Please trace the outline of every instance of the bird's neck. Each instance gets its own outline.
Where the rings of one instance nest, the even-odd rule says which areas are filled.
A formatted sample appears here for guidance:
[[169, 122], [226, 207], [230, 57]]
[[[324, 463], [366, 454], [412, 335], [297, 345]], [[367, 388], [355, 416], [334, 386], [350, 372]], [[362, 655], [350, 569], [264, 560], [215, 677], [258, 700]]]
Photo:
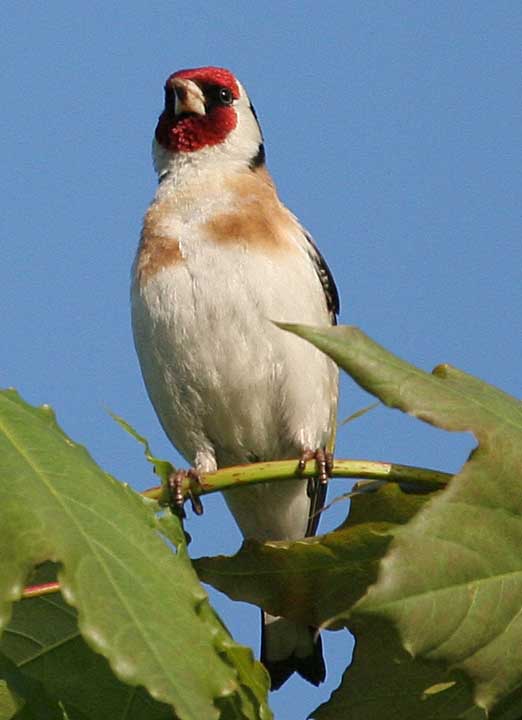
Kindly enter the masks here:
[[203, 148], [195, 152], [182, 152], [174, 153], [164, 148], [154, 140], [153, 147], [153, 156], [154, 164], [160, 184], [167, 182], [179, 188], [190, 184], [210, 181], [214, 178], [231, 176], [249, 170], [249, 161], [229, 153], [225, 142], [220, 145]]

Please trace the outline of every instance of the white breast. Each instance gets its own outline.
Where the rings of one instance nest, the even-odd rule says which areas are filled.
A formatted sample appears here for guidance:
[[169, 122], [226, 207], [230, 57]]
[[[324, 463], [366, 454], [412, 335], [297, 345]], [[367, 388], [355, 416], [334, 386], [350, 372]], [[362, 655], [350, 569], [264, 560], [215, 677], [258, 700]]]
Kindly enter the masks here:
[[[208, 220], [219, 212], [227, 212], [233, 200], [222, 187], [193, 206], [189, 195], [177, 192], [174, 213], [153, 211], [153, 236], [175, 238], [179, 247], [178, 259], [145, 279], [135, 270], [131, 296], [134, 338], [147, 390], [167, 435], [190, 464], [206, 472], [221, 466], [299, 456], [305, 448], [315, 449], [328, 444], [334, 429], [337, 394], [337, 368], [328, 358], [306, 342], [276, 327], [271, 320], [319, 325], [330, 324], [324, 292], [306, 248], [306, 241], [297, 223], [284, 209], [283, 236], [272, 251], [264, 243], [213, 242], [208, 231]], [[227, 494], [227, 500], [244, 534], [262, 538], [302, 537], [305, 531], [309, 505], [305, 482], [294, 481], [282, 484], [271, 497], [282, 510], [267, 521], [265, 485]], [[272, 192], [263, 183], [261, 192]]]
[[323, 292], [312, 265], [304, 253], [272, 260], [262, 253], [237, 247], [215, 247], [201, 239], [192, 237], [190, 250], [184, 262], [162, 270], [141, 287], [134, 284], [132, 292], [132, 313], [135, 342], [148, 392], [168, 436], [189, 462], [212, 466], [214, 458], [219, 465], [295, 456], [305, 447], [318, 447], [326, 442], [332, 429], [331, 408], [335, 404], [337, 372], [332, 362], [307, 343], [275, 327], [269, 320], [323, 325], [329, 322]]

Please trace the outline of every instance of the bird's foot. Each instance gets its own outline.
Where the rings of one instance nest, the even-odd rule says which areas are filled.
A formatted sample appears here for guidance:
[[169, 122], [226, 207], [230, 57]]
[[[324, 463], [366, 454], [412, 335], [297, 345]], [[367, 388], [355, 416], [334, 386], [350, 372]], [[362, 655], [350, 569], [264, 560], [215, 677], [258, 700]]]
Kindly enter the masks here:
[[168, 503], [172, 512], [182, 519], [186, 517], [184, 506], [185, 499], [183, 491], [183, 485], [188, 479], [189, 483], [189, 488], [187, 492], [187, 497], [190, 501], [193, 512], [197, 515], [203, 515], [203, 507], [198, 490], [201, 483], [201, 473], [193, 467], [187, 470], [178, 470], [172, 473], [168, 478], [168, 490], [169, 498]]
[[323, 448], [319, 448], [315, 450], [308, 449], [304, 450], [299, 460], [298, 467], [299, 472], [303, 473], [306, 468], [307, 463], [311, 460], [315, 460], [318, 472], [318, 476], [317, 477], [321, 485], [326, 485], [333, 469], [333, 454], [327, 451]]

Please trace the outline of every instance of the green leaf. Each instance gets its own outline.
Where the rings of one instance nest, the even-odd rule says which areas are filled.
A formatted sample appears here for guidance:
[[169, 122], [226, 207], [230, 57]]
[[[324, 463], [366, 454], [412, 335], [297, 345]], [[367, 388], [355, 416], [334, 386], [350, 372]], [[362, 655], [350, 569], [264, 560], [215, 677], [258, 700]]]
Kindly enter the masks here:
[[[12, 618], [4, 633], [0, 643], [0, 649], [10, 660], [16, 668], [19, 689], [21, 680], [32, 689], [31, 695], [24, 692], [24, 696], [42, 703], [42, 690], [47, 697], [63, 702], [71, 720], [81, 717], [96, 720], [113, 719], [138, 720], [146, 716], [148, 720], [170, 720], [173, 716], [171, 707], [153, 700], [144, 689], [130, 686], [117, 679], [103, 656], [92, 651], [82, 638], [78, 628], [77, 615], [73, 608], [64, 602], [59, 592], [49, 595], [24, 600], [15, 604]], [[51, 581], [56, 578], [57, 566], [47, 562], [31, 577], [30, 582], [38, 584]], [[42, 688], [39, 692], [33, 688], [37, 684]]]
[[212, 585], [232, 598], [257, 604], [273, 614], [286, 616], [302, 624], [319, 626], [327, 622], [329, 627], [343, 627], [353, 605], [366, 592], [368, 585], [376, 580], [379, 561], [387, 550], [395, 523], [405, 522], [425, 503], [426, 497], [403, 493], [397, 485], [388, 485], [375, 492], [355, 497], [352, 501], [352, 511], [347, 522], [336, 531], [325, 535], [293, 542], [277, 541], [262, 543], [252, 540], [245, 541], [237, 554], [231, 557], [221, 556], [200, 558], [193, 562], [201, 580]]
[[76, 445], [61, 431], [49, 407], [34, 408], [23, 402], [14, 390], [0, 392], [0, 586], [0, 626], [8, 624], [12, 601], [19, 598], [32, 566], [49, 559], [60, 563], [59, 579], [65, 599], [78, 610], [78, 627], [89, 646], [107, 658], [115, 674], [129, 685], [143, 685], [155, 699], [172, 705], [179, 717], [201, 720], [221, 718], [220, 705], [234, 701], [248, 718], [271, 717], [266, 702], [268, 679], [261, 665], [254, 662], [249, 650], [236, 649], [242, 661], [236, 663], [233, 642], [210, 607], [181, 541], [174, 553], [161, 533], [166, 523], [172, 527], [168, 537], [182, 538], [182, 531], [177, 519], [171, 516], [160, 524], [155, 517], [156, 504], [145, 500], [101, 471], [83, 447]]
[[148, 462], [153, 465], [154, 471], [165, 485], [169, 477], [175, 470], [174, 466], [170, 462], [158, 458], [153, 455], [148, 440], [137, 432], [125, 419], [109, 410], [110, 416], [129, 434], [143, 446], [145, 456]]
[[325, 622], [328, 630], [348, 627], [356, 636], [356, 649], [352, 663], [345, 673], [342, 683], [329, 700], [310, 716], [319, 720], [335, 720], [346, 717], [355, 720], [398, 720], [422, 718], [428, 720], [485, 720], [485, 713], [475, 706], [470, 689], [462, 678], [452, 675], [443, 667], [411, 657], [402, 647], [392, 628], [377, 617], [354, 620], [351, 613], [353, 607], [376, 579], [380, 560], [385, 554], [397, 527], [407, 523], [427, 503], [427, 496], [403, 493], [397, 485], [385, 485], [375, 492], [354, 496], [349, 519], [337, 530], [329, 534], [292, 543], [272, 542], [266, 544], [246, 542], [235, 557], [202, 558], [194, 562], [200, 577], [235, 599], [253, 602], [276, 614], [282, 614], [304, 624], [319, 625]]
[[17, 696], [10, 689], [6, 681], [4, 680], [0, 680], [0, 720], [10, 720], [13, 718], [17, 711], [23, 704]]
[[339, 427], [350, 423], [362, 417], [373, 410], [380, 406], [380, 402], [374, 402], [354, 412], [344, 419], [338, 423]]
[[391, 625], [376, 617], [353, 625], [357, 638], [352, 665], [345, 673], [340, 686], [335, 690], [330, 699], [311, 714], [314, 720], [337, 720], [344, 718], [355, 720], [455, 720], [486, 720], [486, 713], [474, 704], [469, 683], [457, 675], [452, 675], [441, 666], [413, 658], [404, 650]]
[[398, 532], [377, 584], [360, 603], [359, 611], [378, 613], [392, 619], [396, 623], [405, 647], [413, 654], [446, 662], [449, 667], [465, 670], [474, 681], [476, 702], [486, 709], [522, 688], [522, 553], [522, 404], [505, 393], [448, 365], [438, 366], [431, 375], [401, 360], [372, 341], [357, 329], [340, 327], [329, 330], [285, 326], [325, 351], [352, 375], [356, 381], [387, 404], [447, 430], [473, 432], [480, 443], [460, 473], [412, 522]]
[[[49, 696], [44, 687], [38, 680], [24, 673], [9, 656], [0, 650], [0, 720], [6, 720], [12, 718], [30, 720], [63, 720], [63, 712], [57, 699]], [[22, 633], [21, 638], [22, 642], [26, 639]]]

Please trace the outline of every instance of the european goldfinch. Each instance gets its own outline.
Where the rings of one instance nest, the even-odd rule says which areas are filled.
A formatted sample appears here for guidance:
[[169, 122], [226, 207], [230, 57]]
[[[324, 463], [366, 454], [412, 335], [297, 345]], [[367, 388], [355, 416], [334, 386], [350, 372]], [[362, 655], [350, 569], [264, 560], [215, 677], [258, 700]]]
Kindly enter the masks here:
[[[318, 458], [320, 475], [325, 475], [324, 451], [333, 449], [338, 391], [338, 371], [333, 362], [307, 342], [277, 327], [272, 320], [323, 326], [335, 324], [340, 303], [333, 277], [314, 242], [292, 213], [281, 202], [265, 164], [265, 152], [260, 125], [246, 91], [232, 73], [222, 68], [205, 67], [174, 72], [165, 83], [165, 106], [157, 124], [153, 146], [154, 165], [160, 179], [157, 193], [145, 216], [137, 255], [133, 266], [131, 298], [134, 340], [147, 391], [167, 436], [186, 459], [198, 472], [211, 472], [220, 467], [253, 462], [293, 458]], [[299, 479], [231, 489], [223, 494], [244, 537], [260, 540], [293, 540], [314, 534], [325, 493], [325, 483]], [[326, 677], [320, 639], [313, 629], [264, 613], [261, 658], [272, 678], [272, 689], [276, 689], [295, 671], [316, 685]]]

